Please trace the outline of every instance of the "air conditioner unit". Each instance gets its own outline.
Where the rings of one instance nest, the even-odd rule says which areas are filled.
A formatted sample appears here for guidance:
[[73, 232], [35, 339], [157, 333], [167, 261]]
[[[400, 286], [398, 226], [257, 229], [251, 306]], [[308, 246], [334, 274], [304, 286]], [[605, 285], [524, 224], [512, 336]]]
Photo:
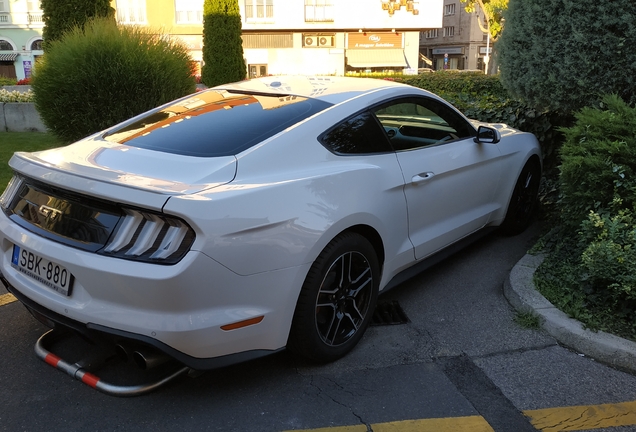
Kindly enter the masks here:
[[317, 37], [318, 41], [318, 46], [325, 47], [333, 47], [334, 45], [334, 37], [332, 36], [319, 36]]
[[317, 47], [318, 45], [318, 37], [316, 36], [305, 36], [304, 39], [304, 46], [307, 47]]

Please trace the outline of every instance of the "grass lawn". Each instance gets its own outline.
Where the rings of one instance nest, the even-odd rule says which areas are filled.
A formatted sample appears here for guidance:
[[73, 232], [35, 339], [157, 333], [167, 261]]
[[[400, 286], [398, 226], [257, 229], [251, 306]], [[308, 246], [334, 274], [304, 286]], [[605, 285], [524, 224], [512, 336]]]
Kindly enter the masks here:
[[3, 190], [11, 178], [12, 172], [8, 165], [8, 162], [14, 152], [22, 151], [31, 152], [62, 146], [63, 142], [51, 134], [34, 132], [0, 132], [0, 191]]

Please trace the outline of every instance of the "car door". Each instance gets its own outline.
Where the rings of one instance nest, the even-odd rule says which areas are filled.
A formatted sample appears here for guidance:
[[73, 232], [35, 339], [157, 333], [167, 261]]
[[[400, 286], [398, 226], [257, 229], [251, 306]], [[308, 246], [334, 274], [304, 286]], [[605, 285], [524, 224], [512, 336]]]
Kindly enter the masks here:
[[404, 192], [407, 203], [409, 235], [415, 247], [416, 259], [421, 259], [476, 231], [487, 223], [492, 212], [499, 207], [494, 198], [501, 173], [500, 152], [496, 144], [476, 143], [473, 139], [476, 133], [474, 127], [453, 109], [440, 101], [423, 96], [397, 99], [372, 110], [386, 131], [395, 149], [404, 177]]

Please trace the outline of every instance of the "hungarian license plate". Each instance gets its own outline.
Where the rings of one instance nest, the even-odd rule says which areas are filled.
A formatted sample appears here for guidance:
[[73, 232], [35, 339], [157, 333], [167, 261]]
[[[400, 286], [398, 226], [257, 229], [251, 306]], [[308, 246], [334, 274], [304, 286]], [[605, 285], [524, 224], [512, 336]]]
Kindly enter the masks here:
[[22, 247], [14, 245], [11, 264], [14, 268], [50, 288], [66, 296], [70, 295], [73, 281], [73, 276], [66, 268], [60, 265]]

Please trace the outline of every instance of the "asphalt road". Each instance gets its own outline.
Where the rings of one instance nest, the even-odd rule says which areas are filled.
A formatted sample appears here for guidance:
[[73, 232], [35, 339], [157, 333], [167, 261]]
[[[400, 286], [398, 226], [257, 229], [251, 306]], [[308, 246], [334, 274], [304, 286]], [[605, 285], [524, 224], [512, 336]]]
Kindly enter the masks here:
[[636, 376], [610, 368], [558, 345], [555, 340], [542, 331], [522, 328], [514, 322], [515, 313], [503, 295], [503, 282], [514, 265], [532, 245], [537, 235], [536, 227], [517, 237], [489, 236], [382, 296], [380, 300], [397, 300], [410, 320], [407, 324], [371, 327], [358, 347], [351, 354], [334, 363], [320, 366], [307, 364], [284, 352], [256, 361], [209, 372], [197, 377], [182, 377], [151, 393], [136, 398], [120, 398], [104, 395], [40, 361], [32, 350], [36, 340], [45, 330], [18, 302], [0, 305], [0, 430], [12, 431], [141, 430], [282, 431], [327, 428], [334, 432], [395, 431], [498, 431], [567, 430], [636, 431]]

